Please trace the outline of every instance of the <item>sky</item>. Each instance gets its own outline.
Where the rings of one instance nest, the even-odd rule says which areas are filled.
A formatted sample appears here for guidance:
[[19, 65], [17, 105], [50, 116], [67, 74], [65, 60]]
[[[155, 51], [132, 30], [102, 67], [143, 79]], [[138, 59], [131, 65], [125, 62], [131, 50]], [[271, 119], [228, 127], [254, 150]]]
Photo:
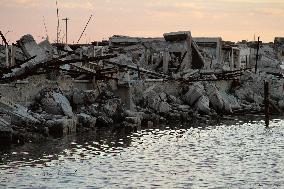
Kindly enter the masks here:
[[[88, 43], [92, 41], [106, 39], [114, 35], [122, 35], [144, 37], [162, 37], [163, 33], [177, 31], [191, 31], [193, 37], [221, 37], [225, 40], [235, 41], [246, 40], [253, 40], [255, 36], [260, 36], [261, 40], [268, 42], [273, 41], [275, 36], [284, 36], [284, 0], [58, 0], [60, 23], [60, 39], [63, 40], [65, 35], [65, 22], [61, 20], [66, 17], [70, 19], [68, 23], [68, 43], [77, 42], [90, 16], [94, 15], [89, 24], [80, 42], [83, 43]], [[56, 41], [56, 29], [57, 25], [56, 8], [56, 0], [0, 0], [0, 29], [5, 35], [10, 42], [14, 42], [22, 36], [26, 34], [32, 34], [37, 41], [40, 41], [48, 36], [51, 42]]]

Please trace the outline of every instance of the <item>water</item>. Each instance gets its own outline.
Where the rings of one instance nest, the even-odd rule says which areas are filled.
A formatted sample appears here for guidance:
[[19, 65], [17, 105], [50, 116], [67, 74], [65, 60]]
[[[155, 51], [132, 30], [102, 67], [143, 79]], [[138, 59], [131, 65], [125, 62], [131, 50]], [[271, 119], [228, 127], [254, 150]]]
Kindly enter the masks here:
[[136, 133], [128, 134], [120, 130], [99, 131], [82, 136], [72, 136], [67, 138], [55, 140], [41, 144], [29, 144], [2, 152], [0, 166], [0, 188], [98, 188], [102, 187], [113, 188], [145, 187], [150, 188], [284, 188], [284, 121], [275, 119], [269, 129], [265, 128], [263, 121], [256, 121], [244, 122], [240, 121], [203, 128], [164, 128], [143, 130]]

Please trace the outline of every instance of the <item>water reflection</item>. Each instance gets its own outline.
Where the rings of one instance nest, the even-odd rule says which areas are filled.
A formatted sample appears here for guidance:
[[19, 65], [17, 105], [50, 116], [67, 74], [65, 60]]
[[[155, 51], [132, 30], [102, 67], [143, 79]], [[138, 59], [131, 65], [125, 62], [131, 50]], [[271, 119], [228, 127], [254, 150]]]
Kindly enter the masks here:
[[64, 188], [69, 187], [73, 188], [102, 187], [140, 187], [177, 188], [238, 188], [279, 187], [284, 186], [284, 122], [279, 119], [274, 119], [270, 129], [265, 128], [263, 120], [259, 118], [252, 121], [236, 119], [224, 122], [217, 126], [208, 126], [204, 128], [191, 128], [186, 126], [155, 128], [157, 129], [147, 129], [132, 133], [117, 129], [105, 130], [99, 130], [91, 133], [54, 140], [47, 143], [37, 144], [30, 144], [8, 151], [2, 152], [0, 166], [1, 175], [0, 180], [0, 187], [13, 186], [17, 188], [37, 188], [45, 186], [51, 188]]

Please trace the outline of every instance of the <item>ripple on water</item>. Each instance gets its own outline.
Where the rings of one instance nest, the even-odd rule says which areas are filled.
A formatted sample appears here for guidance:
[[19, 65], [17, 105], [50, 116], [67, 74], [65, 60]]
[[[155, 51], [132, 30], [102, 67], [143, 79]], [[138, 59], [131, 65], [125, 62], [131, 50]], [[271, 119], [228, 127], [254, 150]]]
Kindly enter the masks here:
[[54, 188], [66, 188], [109, 187], [135, 187], [180, 188], [255, 188], [259, 187], [272, 188], [284, 187], [284, 122], [276, 118], [269, 129], [265, 128], [263, 121], [243, 121], [237, 120], [235, 124], [222, 124], [218, 126], [210, 126], [206, 128], [192, 128], [172, 129], [168, 127], [164, 129], [147, 129], [128, 135], [120, 131], [99, 131], [82, 136], [74, 136], [41, 144], [29, 144], [10, 152], [6, 152], [1, 155], [0, 173], [0, 187], [33, 188], [43, 187]]

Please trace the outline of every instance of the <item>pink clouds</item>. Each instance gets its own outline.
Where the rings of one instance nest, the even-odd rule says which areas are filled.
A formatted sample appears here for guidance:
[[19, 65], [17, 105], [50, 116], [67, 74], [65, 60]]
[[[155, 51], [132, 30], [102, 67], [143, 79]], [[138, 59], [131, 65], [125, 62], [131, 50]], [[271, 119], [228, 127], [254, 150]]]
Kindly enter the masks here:
[[[270, 42], [275, 35], [284, 36], [284, 2], [280, 0], [185, 0], [81, 0], [58, 0], [60, 9], [60, 18], [67, 17], [71, 19], [69, 23], [70, 32], [69, 36], [70, 42], [77, 40], [90, 14], [95, 14], [94, 18], [90, 24], [84, 37], [84, 42], [97, 39], [107, 38], [114, 34], [149, 36], [162, 36], [163, 32], [182, 30], [191, 30], [195, 36], [221, 36], [225, 39], [232, 40], [251, 39], [254, 34], [261, 35], [262, 39]], [[28, 33], [32, 33], [38, 40], [45, 36], [42, 17], [45, 16], [50, 38], [54, 41], [56, 30], [56, 11], [55, 0], [1, 0], [1, 6], [3, 11], [0, 12], [0, 29], [4, 31], [13, 30], [8, 36], [12, 40], [16, 40], [22, 35]]]

